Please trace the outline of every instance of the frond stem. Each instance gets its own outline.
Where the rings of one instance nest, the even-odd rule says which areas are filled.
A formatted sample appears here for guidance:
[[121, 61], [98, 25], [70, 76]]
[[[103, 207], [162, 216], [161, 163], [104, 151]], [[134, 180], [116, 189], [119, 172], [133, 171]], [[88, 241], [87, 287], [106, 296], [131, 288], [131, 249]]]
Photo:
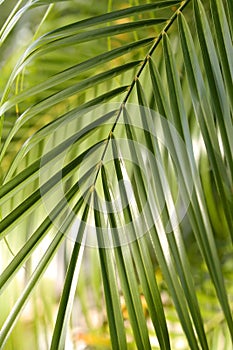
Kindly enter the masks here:
[[[176, 19], [179, 13], [181, 13], [191, 0], [184, 0], [186, 1], [182, 1], [180, 6], [179, 7], [174, 13], [163, 29], [158, 36], [155, 41], [148, 53], [142, 62], [142, 64], [135, 76], [135, 77], [132, 82], [128, 89], [127, 93], [123, 101], [120, 106], [114, 123], [112, 127], [106, 140], [106, 144], [101, 157], [101, 161], [100, 161], [103, 165], [103, 162], [108, 146], [118, 122], [122, 111], [124, 107], [128, 100], [137, 80], [141, 75], [143, 71], [146, 66], [148, 61], [153, 54], [162, 39], [164, 34], [166, 34]], [[95, 187], [101, 167], [100, 165], [97, 170], [93, 185]]]

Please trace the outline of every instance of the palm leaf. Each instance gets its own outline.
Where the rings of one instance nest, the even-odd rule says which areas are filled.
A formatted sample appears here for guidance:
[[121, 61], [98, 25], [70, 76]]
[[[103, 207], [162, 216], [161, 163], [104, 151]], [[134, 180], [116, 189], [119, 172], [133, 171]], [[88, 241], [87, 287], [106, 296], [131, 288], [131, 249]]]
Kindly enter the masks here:
[[[159, 348], [164, 349], [177, 348], [175, 330], [178, 324], [183, 330], [184, 348], [201, 349], [216, 348], [223, 337], [226, 350], [233, 338], [232, 299], [232, 271], [233, 189], [232, 58], [232, 1], [209, 0], [159, 1], [130, 5], [83, 19], [81, 13], [74, 11], [77, 2], [43, 1], [17, 2], [13, 9], [4, 1], [0, 5], [9, 14], [0, 31], [2, 56], [7, 64], [3, 65], [0, 113], [1, 146], [0, 155], [2, 172], [0, 193], [1, 213], [0, 232], [3, 261], [0, 283], [3, 298], [18, 280], [18, 273], [26, 270], [26, 279], [12, 309], [7, 311], [5, 320], [1, 317], [0, 345], [9, 348], [24, 308], [46, 277], [45, 271], [62, 248], [67, 255], [62, 265], [66, 271], [55, 323], [51, 325], [50, 349], [63, 349], [67, 346], [75, 315], [75, 304], [81, 299], [85, 323], [89, 325], [90, 336], [95, 339], [95, 328], [90, 321], [87, 292], [96, 303], [102, 292], [106, 310], [107, 329], [104, 321], [97, 326], [104, 339], [110, 336], [112, 349], [138, 348], [142, 349]], [[17, 49], [14, 57], [10, 57], [17, 43], [17, 30], [26, 21], [35, 31], [25, 38], [26, 43]], [[91, 290], [89, 283], [83, 284], [82, 275], [85, 263], [93, 270], [90, 277], [97, 291]], [[95, 249], [97, 253], [94, 263], [84, 260], [87, 249]], [[213, 303], [206, 307], [206, 283], [211, 291]], [[217, 328], [210, 326], [210, 318], [216, 316]], [[99, 315], [106, 315], [101, 306], [92, 306], [92, 310], [99, 307]], [[41, 245], [44, 250], [43, 257], [36, 258]], [[94, 282], [100, 273], [102, 284]], [[63, 8], [66, 15], [60, 18], [58, 14]], [[192, 248], [198, 257], [193, 263]], [[156, 272], [162, 273], [162, 283]], [[86, 336], [86, 345], [92, 341]], [[34, 271], [29, 267], [36, 262]], [[167, 306], [163, 296], [169, 300]]]

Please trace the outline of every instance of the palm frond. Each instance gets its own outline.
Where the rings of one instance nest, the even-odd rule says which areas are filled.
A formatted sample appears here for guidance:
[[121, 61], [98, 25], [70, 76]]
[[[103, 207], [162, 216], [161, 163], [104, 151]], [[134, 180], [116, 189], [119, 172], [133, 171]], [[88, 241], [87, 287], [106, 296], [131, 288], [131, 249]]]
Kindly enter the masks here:
[[[9, 347], [22, 312], [42, 283], [47, 268], [63, 248], [67, 258], [62, 263], [65, 273], [56, 319], [50, 330], [49, 343], [50, 349], [64, 349], [68, 344], [73, 324], [76, 303], [81, 303], [91, 336], [95, 336], [88, 309], [88, 292], [102, 317], [107, 319], [97, 325], [107, 344], [110, 336], [112, 349], [177, 349], [175, 328], [182, 326], [184, 348], [199, 349], [215, 349], [223, 337], [226, 350], [233, 339], [232, 307], [233, 303], [232, 285], [233, 198], [233, 145], [232, 20], [232, 1], [209, 0], [204, 3], [200, 0], [140, 2], [87, 18], [76, 10], [77, 2], [34, 0], [17, 3], [13, 9], [4, 2], [0, 3], [8, 12], [8, 16], [0, 31], [3, 64], [0, 112], [1, 149], [0, 154], [2, 172], [0, 194], [1, 213], [0, 232], [3, 259], [0, 286], [3, 298], [18, 280], [18, 274], [25, 271], [26, 280], [20, 287], [14, 306], [6, 312], [6, 318], [1, 317], [0, 348]], [[87, 284], [83, 286], [82, 277], [86, 254], [89, 249], [95, 249], [96, 255], [94, 262], [87, 261], [95, 291]], [[17, 45], [17, 30], [25, 24], [33, 28], [19, 49]], [[215, 330], [210, 321], [214, 314], [218, 326]], [[207, 301], [207, 284], [213, 301]], [[56, 16], [64, 9], [64, 17]], [[10, 57], [16, 45], [15, 57]], [[44, 255], [38, 257], [41, 247]]]

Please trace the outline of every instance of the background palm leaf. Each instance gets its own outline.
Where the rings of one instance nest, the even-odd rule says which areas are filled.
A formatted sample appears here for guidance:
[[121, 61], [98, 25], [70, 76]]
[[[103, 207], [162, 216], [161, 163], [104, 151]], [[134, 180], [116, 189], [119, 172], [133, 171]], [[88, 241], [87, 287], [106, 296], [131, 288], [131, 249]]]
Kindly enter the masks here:
[[[0, 227], [2, 266], [0, 282], [2, 311], [0, 340], [1, 348], [27, 348], [23, 341], [16, 346], [15, 340], [25, 322], [25, 304], [34, 309], [33, 336], [27, 347], [58, 349], [79, 348], [81, 343], [93, 348], [184, 349], [217, 349], [220, 343], [230, 350], [233, 337], [232, 300], [233, 181], [232, 64], [232, 1], [209, 0], [204, 3], [200, 0], [172, 1], [102, 2], [98, 9], [89, 1], [33, 1], [1, 2], [1, 126], [1, 187], [0, 191], [1, 217]], [[45, 273], [48, 266], [58, 270], [57, 291]]]

